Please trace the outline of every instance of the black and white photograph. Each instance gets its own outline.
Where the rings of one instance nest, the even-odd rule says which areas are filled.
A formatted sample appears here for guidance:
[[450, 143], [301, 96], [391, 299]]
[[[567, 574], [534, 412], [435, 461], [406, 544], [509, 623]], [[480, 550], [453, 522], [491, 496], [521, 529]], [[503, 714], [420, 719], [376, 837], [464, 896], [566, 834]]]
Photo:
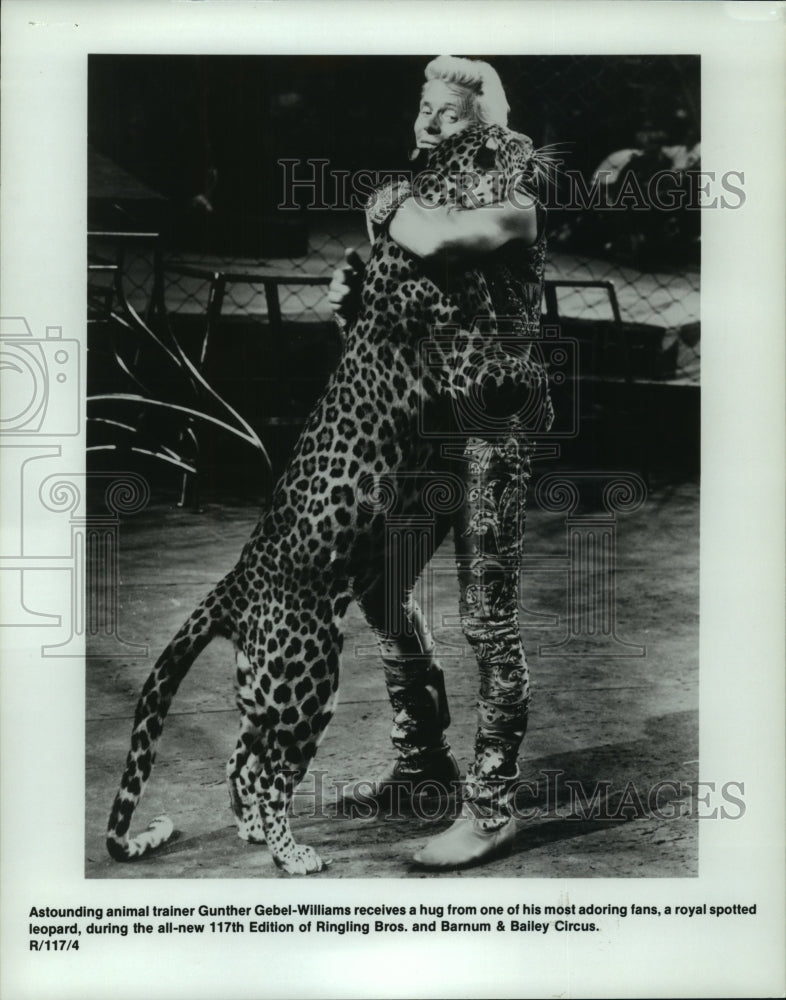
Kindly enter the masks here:
[[[441, 57], [91, 57], [88, 69], [88, 484], [95, 477], [99, 517], [119, 506], [115, 568], [102, 559], [105, 530], [87, 559], [88, 594], [107, 592], [99, 574], [122, 574], [109, 629], [100, 618], [87, 631], [87, 874], [99, 877], [194, 877], [324, 873], [331, 877], [399, 877], [474, 868], [476, 876], [611, 877], [697, 874], [697, 825], [691, 787], [698, 779], [698, 649], [700, 333], [700, 61], [698, 57]], [[129, 734], [120, 730], [146, 682], [106, 840], [110, 861], [102, 821]], [[736, 175], [719, 179], [718, 194], [736, 205], [744, 195]], [[739, 813], [738, 787], [721, 789], [726, 808]], [[129, 832], [147, 779], [140, 835]], [[195, 658], [212, 639], [219, 640], [178, 691]], [[609, 111], [602, 124], [586, 112], [602, 103]], [[169, 799], [187, 812], [168, 820]]]
[[[2, 377], [3, 951], [8, 998], [121, 995], [204, 996], [774, 996], [783, 994], [783, 409], [784, 120], [770, 87], [784, 76], [782, 16], [763, 3], [382, 3], [65, 4], [9, 2], [4, 12]], [[685, 966], [714, 958], [730, 966], [695, 979]]]

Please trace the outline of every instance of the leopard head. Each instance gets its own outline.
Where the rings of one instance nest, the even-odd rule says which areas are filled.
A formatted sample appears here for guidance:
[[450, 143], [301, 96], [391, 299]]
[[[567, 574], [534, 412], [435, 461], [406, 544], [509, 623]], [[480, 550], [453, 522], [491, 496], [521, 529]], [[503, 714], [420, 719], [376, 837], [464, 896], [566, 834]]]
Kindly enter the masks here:
[[476, 125], [448, 138], [430, 151], [426, 167], [413, 181], [414, 193], [425, 204], [439, 205], [452, 204], [467, 208], [477, 207], [508, 198], [514, 190], [537, 197], [539, 173], [539, 162], [532, 141], [529, 137], [497, 125]]

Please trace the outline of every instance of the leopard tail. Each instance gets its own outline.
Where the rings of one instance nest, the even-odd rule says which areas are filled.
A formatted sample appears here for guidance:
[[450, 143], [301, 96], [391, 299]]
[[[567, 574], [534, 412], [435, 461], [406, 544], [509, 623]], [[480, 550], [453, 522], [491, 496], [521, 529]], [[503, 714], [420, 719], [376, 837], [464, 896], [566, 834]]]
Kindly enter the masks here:
[[192, 613], [157, 660], [143, 687], [137, 704], [131, 739], [131, 744], [121, 782], [109, 818], [106, 839], [107, 851], [116, 862], [136, 860], [163, 844], [172, 837], [175, 828], [167, 816], [156, 817], [146, 830], [137, 836], [129, 838], [128, 833], [134, 812], [141, 798], [152, 769], [165, 718], [179, 686], [195, 660], [216, 635], [231, 636], [231, 628], [223, 615], [220, 601], [215, 599], [216, 590], [227, 583], [223, 581]]

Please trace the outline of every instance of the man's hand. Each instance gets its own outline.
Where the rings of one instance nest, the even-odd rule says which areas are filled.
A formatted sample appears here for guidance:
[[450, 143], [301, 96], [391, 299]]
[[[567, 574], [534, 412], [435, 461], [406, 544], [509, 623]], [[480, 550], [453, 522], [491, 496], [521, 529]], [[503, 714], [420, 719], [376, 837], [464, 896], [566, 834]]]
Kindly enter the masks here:
[[345, 261], [334, 271], [328, 291], [328, 301], [340, 324], [347, 325], [353, 321], [357, 313], [363, 276], [365, 271], [365, 266], [354, 248], [348, 248], [345, 252]]

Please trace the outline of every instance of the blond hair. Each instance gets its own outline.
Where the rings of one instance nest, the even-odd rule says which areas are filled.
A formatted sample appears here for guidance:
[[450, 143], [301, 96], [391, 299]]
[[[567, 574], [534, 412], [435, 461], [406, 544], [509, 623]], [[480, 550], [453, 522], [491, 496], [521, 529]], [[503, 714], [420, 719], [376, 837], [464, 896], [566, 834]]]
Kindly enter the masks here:
[[446, 83], [466, 89], [471, 95], [471, 105], [478, 120], [484, 124], [495, 124], [507, 127], [509, 105], [500, 78], [492, 66], [483, 61], [446, 55], [434, 58], [426, 67], [425, 74], [427, 80], [441, 80]]

